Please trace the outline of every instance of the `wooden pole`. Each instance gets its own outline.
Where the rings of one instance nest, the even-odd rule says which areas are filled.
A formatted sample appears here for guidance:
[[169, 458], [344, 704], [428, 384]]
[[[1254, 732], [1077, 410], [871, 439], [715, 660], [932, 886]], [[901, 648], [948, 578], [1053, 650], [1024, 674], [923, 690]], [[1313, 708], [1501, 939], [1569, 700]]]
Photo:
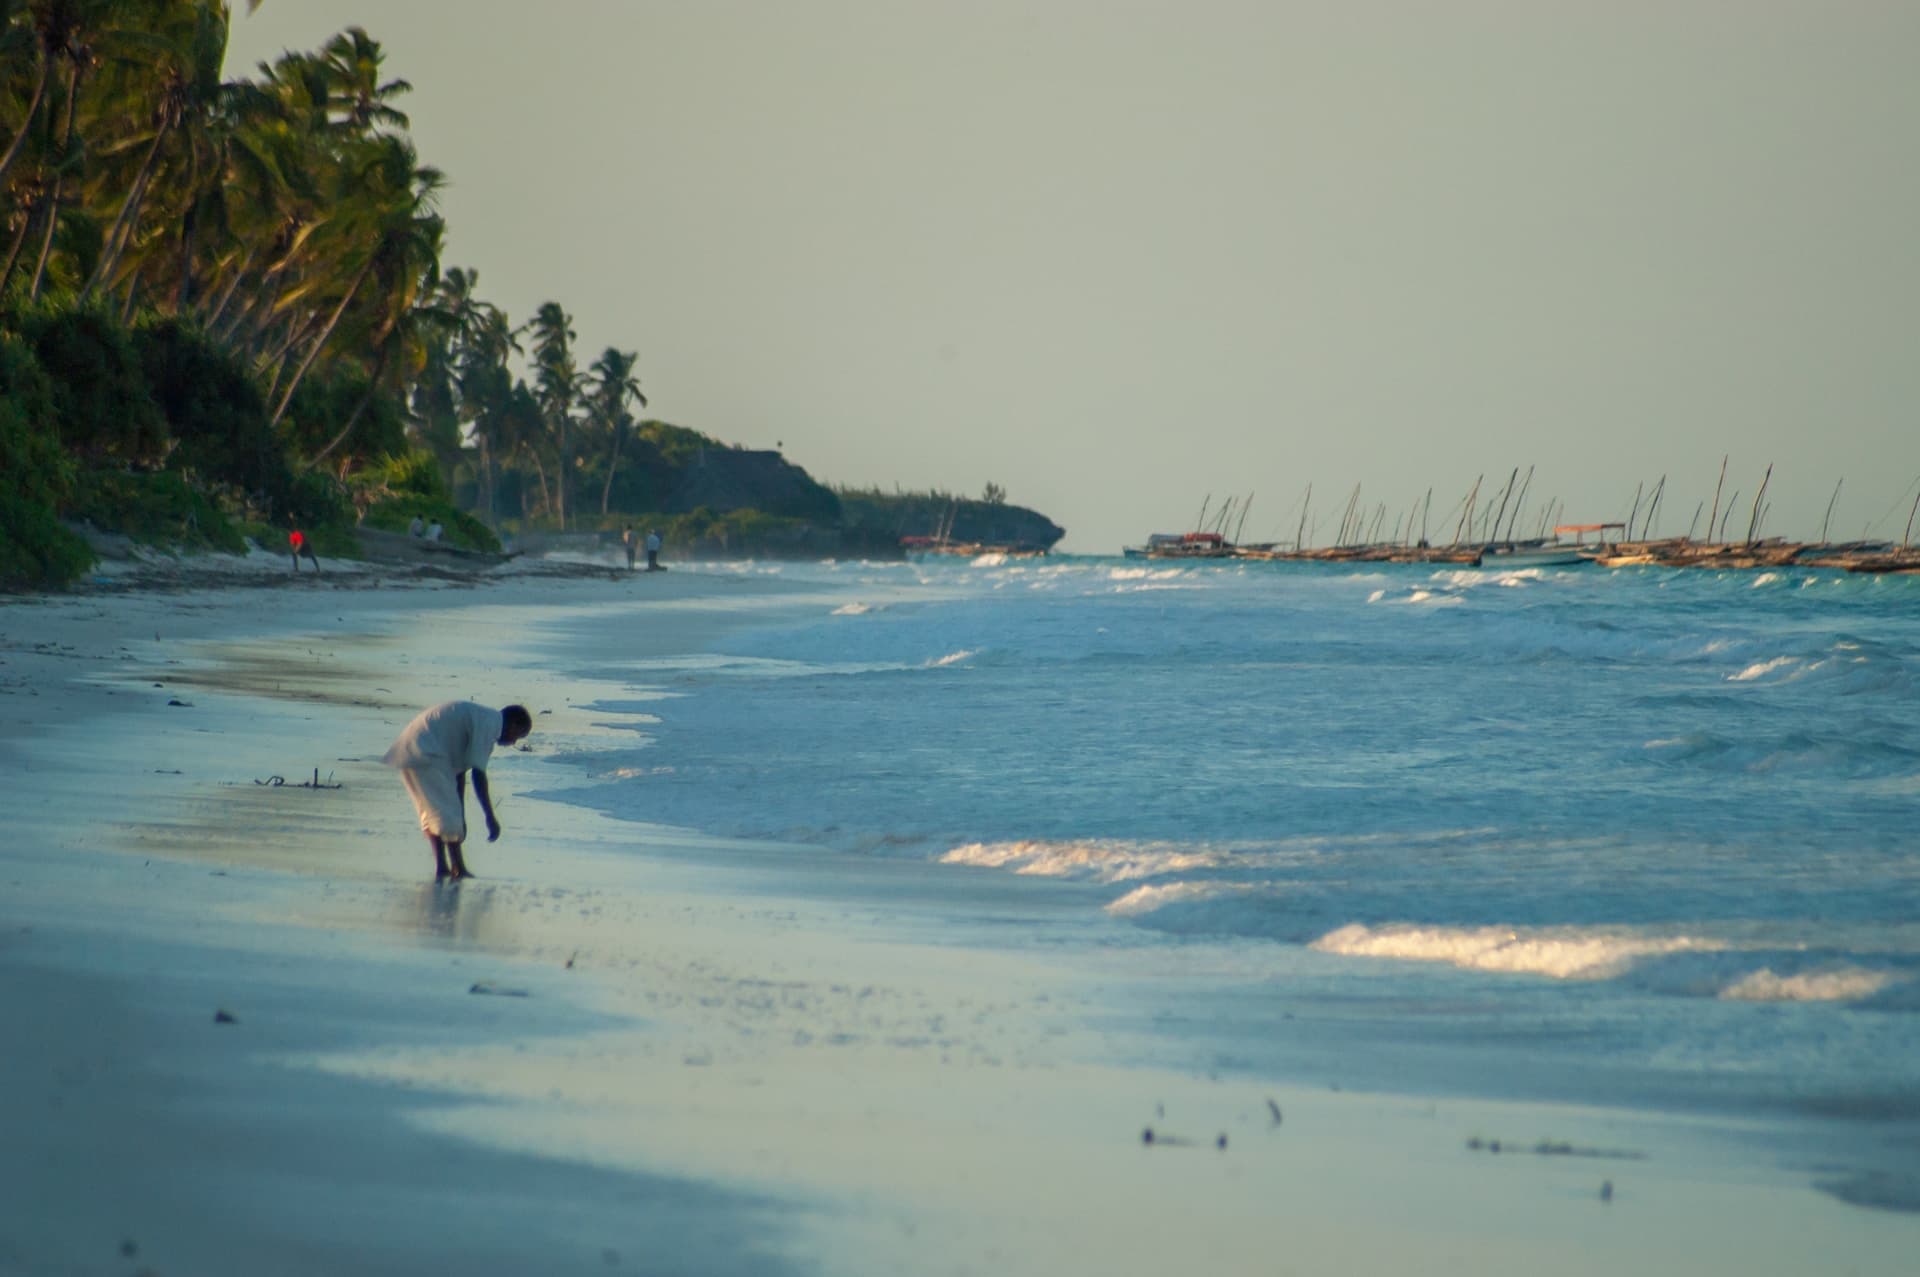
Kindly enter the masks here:
[[1508, 500], [1511, 495], [1518, 476], [1518, 467], [1516, 466], [1510, 475], [1508, 484], [1504, 486], [1500, 506], [1488, 531], [1496, 538], [1504, 515]]
[[1464, 503], [1461, 519], [1457, 524], [1452, 544], [1459, 545], [1462, 530], [1467, 524], [1471, 516], [1475, 498], [1484, 475], [1477, 478]]
[[1531, 481], [1536, 467], [1530, 465], [1525, 479], [1515, 500], [1513, 510], [1513, 516], [1508, 520], [1506, 540], [1511, 543], [1513, 539], [1514, 528], [1521, 513], [1526, 493], [1530, 488]]
[[1822, 545], [1827, 542], [1829, 524], [1832, 512], [1844, 479], [1842, 478], [1836, 485], [1825, 514], [1823, 521], [1820, 538]]
[[1755, 497], [1745, 544], [1752, 546], [1758, 526], [1761, 502], [1771, 475], [1772, 463], [1770, 462], [1763, 477], [1763, 481]]
[[1708, 528], [1709, 540], [1713, 539], [1715, 535], [1714, 531], [1718, 517], [1720, 492], [1724, 481], [1727, 465], [1728, 456], [1723, 455], [1723, 461], [1719, 480], [1716, 486], [1713, 508], [1709, 515]]
[[1310, 508], [1312, 484], [1309, 481], [1303, 501], [1302, 512], [1296, 537], [1295, 548], [1296, 552], [1305, 550], [1304, 540], [1308, 515]]
[[1914, 504], [1910, 511], [1909, 519], [1906, 526], [1906, 530], [1903, 536], [1902, 548], [1906, 549], [1910, 544], [1911, 531], [1916, 511], [1920, 513], [1920, 493], [1917, 493]]
[[[1705, 509], [1705, 501], [1697, 503], [1695, 514], [1689, 524], [1689, 530], [1685, 540], [1691, 543], [1698, 521], [1699, 514]], [[1711, 526], [1709, 530], [1711, 532]]]
[[[1650, 501], [1647, 513], [1642, 523], [1641, 536], [1642, 541], [1650, 539], [1650, 529], [1656, 511], [1663, 497], [1666, 476], [1662, 474]], [[1629, 540], [1631, 540], [1631, 528], [1628, 528]]]
[[1737, 489], [1729, 499], [1726, 511], [1720, 518], [1720, 529], [1715, 539], [1724, 544], [1726, 523], [1730, 517], [1732, 508], [1739, 495]]

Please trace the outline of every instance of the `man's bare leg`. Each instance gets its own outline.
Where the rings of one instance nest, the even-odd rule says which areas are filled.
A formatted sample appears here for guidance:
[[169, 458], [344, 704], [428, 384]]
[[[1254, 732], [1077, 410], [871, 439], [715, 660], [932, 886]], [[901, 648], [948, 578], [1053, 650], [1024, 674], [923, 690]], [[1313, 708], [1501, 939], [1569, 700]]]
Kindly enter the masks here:
[[[446, 880], [450, 875], [446, 851], [446, 845], [439, 835], [427, 834], [428, 839], [434, 851], [436, 864], [435, 881]], [[454, 844], [456, 858], [457, 856], [457, 844]]]
[[450, 872], [449, 876], [455, 881], [476, 876], [465, 865], [462, 853], [462, 844], [457, 841], [447, 841], [445, 845]]

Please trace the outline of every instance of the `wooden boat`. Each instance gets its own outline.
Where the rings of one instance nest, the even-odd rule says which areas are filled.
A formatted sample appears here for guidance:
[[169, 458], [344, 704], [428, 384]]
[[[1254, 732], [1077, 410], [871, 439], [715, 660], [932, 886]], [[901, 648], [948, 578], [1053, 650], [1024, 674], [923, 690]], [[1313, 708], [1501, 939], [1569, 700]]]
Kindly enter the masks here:
[[1129, 558], [1226, 558], [1235, 555], [1235, 548], [1222, 534], [1215, 532], [1191, 532], [1180, 534], [1151, 534], [1145, 547], [1123, 547], [1123, 556]]
[[1555, 542], [1506, 544], [1486, 547], [1481, 553], [1480, 566], [1498, 569], [1577, 565], [1592, 561], [1595, 556], [1594, 550], [1587, 547]]

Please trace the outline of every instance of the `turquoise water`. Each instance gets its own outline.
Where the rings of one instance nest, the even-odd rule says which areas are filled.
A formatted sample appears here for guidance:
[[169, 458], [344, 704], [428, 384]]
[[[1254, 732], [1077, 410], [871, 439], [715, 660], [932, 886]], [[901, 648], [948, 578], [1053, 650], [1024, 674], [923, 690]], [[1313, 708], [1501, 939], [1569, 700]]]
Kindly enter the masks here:
[[1920, 693], [1920, 579], [1579, 567], [1518, 572], [1064, 559], [748, 568], [823, 587], [822, 601], [785, 623], [736, 632], [713, 653], [642, 660], [621, 677], [674, 696], [602, 705], [652, 717], [630, 747], [587, 762], [598, 782], [557, 795], [626, 818], [821, 848], [852, 858], [915, 858], [948, 866], [956, 892], [980, 875], [1020, 875], [1038, 909], [1000, 943], [1207, 951], [1211, 975], [1135, 1011], [1172, 1060], [1318, 1079], [1338, 1061], [1349, 1084], [1539, 1094], [1567, 1099], [1920, 1116]]

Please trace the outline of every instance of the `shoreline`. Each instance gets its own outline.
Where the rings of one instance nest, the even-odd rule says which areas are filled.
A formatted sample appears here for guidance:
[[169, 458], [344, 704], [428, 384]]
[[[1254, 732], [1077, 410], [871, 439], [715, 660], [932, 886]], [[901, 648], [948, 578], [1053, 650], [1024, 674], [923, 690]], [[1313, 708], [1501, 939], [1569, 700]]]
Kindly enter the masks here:
[[[1739, 1164], [1739, 1143], [1781, 1128], [1695, 1116], [1453, 1097], [1367, 1094], [1147, 1066], [1113, 1015], [1116, 991], [1147, 973], [1059, 965], [1032, 951], [994, 952], [939, 924], [935, 872], [954, 884], [950, 918], [1018, 908], [1013, 884], [912, 863], [848, 867], [883, 879], [866, 895], [791, 891], [765, 845], [723, 855], [686, 832], [628, 825], [526, 792], [556, 788], [545, 760], [628, 729], [599, 699], [637, 700], [632, 678], [585, 684], [526, 657], [583, 617], [654, 603], [633, 625], [650, 649], [700, 650], [726, 628], [817, 601], [812, 588], [687, 571], [614, 596], [588, 582], [522, 582], [507, 591], [329, 591], [336, 612], [291, 595], [81, 597], [56, 605], [0, 606], [1, 676], [23, 834], [1, 862], [0, 963], [13, 1019], [51, 1028], [8, 1064], [9, 1125], [33, 1132], [32, 1153], [0, 1157], [5, 1179], [38, 1192], [33, 1234], [0, 1228], [0, 1261], [95, 1270], [114, 1255], [114, 1203], [27, 1168], [144, 1147], [196, 1151], [178, 1177], [165, 1154], [125, 1168], [118, 1210], [165, 1185], [173, 1210], [121, 1226], [157, 1270], [385, 1271], [451, 1252], [456, 1240], [408, 1210], [452, 1212], [475, 1245], [459, 1259], [479, 1271], [604, 1271], [618, 1262], [713, 1271], [1147, 1271], [1204, 1257], [1214, 1271], [1431, 1270], [1617, 1272], [1624, 1262], [1657, 1269], [1712, 1241], [1690, 1271], [1799, 1272], [1843, 1254], [1864, 1272], [1888, 1271], [1917, 1233], [1913, 1216], [1841, 1205], [1782, 1167]], [[513, 677], [536, 712], [536, 754], [500, 760], [504, 842], [476, 847], [477, 882], [437, 892], [403, 796], [372, 760], [433, 686], [479, 697]], [[1473, 1139], [1647, 1151], [1647, 1161], [1473, 1151]], [[252, 785], [267, 765], [297, 780], [310, 762], [336, 769], [343, 792]], [[458, 1166], [457, 1184], [365, 1177], [363, 1156], [391, 1155], [426, 1178]], [[242, 1212], [233, 1181], [290, 1154], [300, 1188], [265, 1173]], [[346, 1250], [300, 1192], [332, 1202], [362, 1227]], [[306, 1164], [301, 1142], [320, 1129], [338, 1151]], [[509, 1253], [487, 1240], [506, 1234], [547, 1241]]]

